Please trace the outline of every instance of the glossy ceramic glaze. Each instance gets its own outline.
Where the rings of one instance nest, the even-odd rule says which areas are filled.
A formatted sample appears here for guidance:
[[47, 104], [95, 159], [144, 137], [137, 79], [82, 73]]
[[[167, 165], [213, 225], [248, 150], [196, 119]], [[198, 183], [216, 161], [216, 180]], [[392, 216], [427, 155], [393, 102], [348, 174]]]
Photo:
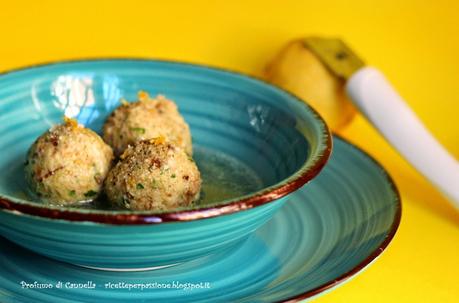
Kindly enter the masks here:
[[[396, 232], [400, 219], [401, 206], [398, 193], [392, 182], [383, 169], [361, 151], [336, 137], [334, 152], [330, 161], [321, 174], [307, 186], [292, 194], [291, 200], [265, 225], [240, 245], [210, 256], [168, 268], [152, 271], [123, 273], [103, 272], [79, 267], [47, 259], [17, 246], [5, 240], [1, 242], [0, 274], [0, 300], [5, 303], [38, 301], [45, 302], [71, 302], [124, 302], [129, 301], [160, 302], [270, 302], [307, 299], [330, 289], [353, 276], [375, 259], [387, 246]], [[20, 281], [55, 284], [59, 282], [82, 283], [93, 282], [96, 288], [92, 289], [21, 289]], [[204, 288], [208, 282], [210, 288], [188, 290], [180, 289], [158, 289], [160, 283], [175, 285], [202, 282]], [[104, 285], [110, 282], [114, 284], [125, 283], [150, 285], [151, 289], [122, 289], [108, 288]]]
[[[330, 152], [331, 142], [327, 128], [315, 112], [293, 96], [264, 82], [236, 73], [188, 64], [143, 60], [95, 60], [46, 65], [12, 72], [0, 76], [0, 148], [4, 152], [0, 160], [0, 230], [1, 234], [13, 241], [30, 249], [50, 257], [81, 265], [114, 268], [132, 268], [158, 266], [186, 261], [238, 243], [268, 220], [285, 201], [287, 195], [314, 177], [324, 165]], [[232, 196], [214, 200], [185, 209], [162, 213], [103, 210], [95, 208], [68, 208], [46, 205], [31, 198], [27, 193], [23, 175], [23, 164], [27, 149], [37, 137], [54, 124], [61, 122], [63, 115], [74, 117], [82, 124], [98, 132], [109, 113], [120, 104], [120, 97], [135, 101], [138, 90], [148, 91], [151, 95], [162, 94], [176, 101], [180, 111], [189, 124], [196, 149], [209, 151], [236, 159], [254, 173], [258, 179], [258, 187]], [[198, 167], [203, 165], [207, 158], [205, 153], [199, 157]], [[205, 183], [214, 176], [203, 175]], [[236, 183], [246, 182], [242, 177]]]

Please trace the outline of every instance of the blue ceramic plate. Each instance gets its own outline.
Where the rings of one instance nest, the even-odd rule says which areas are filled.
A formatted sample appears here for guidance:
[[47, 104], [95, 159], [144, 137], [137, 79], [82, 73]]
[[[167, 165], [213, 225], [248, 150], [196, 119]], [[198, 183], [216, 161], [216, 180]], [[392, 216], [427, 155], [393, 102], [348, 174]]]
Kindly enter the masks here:
[[[0, 286], [0, 302], [130, 302], [134, 301], [151, 302], [270, 302], [307, 299], [334, 287], [357, 273], [374, 260], [387, 246], [393, 237], [399, 224], [401, 211], [400, 199], [396, 188], [382, 167], [361, 151], [343, 140], [335, 137], [334, 154], [322, 173], [307, 186], [294, 193], [290, 201], [265, 225], [241, 244], [223, 252], [164, 269], [140, 272], [110, 272], [88, 269], [52, 260], [35, 254], [5, 240], [1, 241]], [[21, 281], [31, 286], [36, 281], [40, 287], [48, 282], [53, 288], [22, 288]], [[79, 285], [91, 288], [74, 288]]]

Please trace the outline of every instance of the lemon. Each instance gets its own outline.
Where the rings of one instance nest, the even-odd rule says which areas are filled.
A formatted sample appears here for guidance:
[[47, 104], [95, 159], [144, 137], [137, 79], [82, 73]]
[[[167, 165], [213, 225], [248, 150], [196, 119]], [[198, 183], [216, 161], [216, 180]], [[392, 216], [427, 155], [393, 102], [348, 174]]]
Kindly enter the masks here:
[[345, 94], [344, 81], [336, 76], [305, 46], [301, 40], [296, 40], [287, 44], [267, 66], [265, 76], [268, 81], [280, 87], [289, 91], [299, 97], [318, 111], [332, 130], [337, 130], [343, 127], [351, 121], [354, 116], [356, 111], [352, 104], [347, 98]]

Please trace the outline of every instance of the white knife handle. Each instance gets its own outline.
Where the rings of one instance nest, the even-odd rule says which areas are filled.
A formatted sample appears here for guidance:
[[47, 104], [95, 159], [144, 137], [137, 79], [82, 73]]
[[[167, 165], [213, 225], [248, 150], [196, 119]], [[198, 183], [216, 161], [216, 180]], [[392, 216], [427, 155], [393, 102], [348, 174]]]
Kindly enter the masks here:
[[459, 210], [459, 162], [453, 158], [426, 128], [415, 114], [391, 85], [381, 72], [371, 67], [364, 67], [355, 73], [346, 84], [346, 90], [349, 97], [365, 116], [396, 149], [420, 172], [443, 192]]

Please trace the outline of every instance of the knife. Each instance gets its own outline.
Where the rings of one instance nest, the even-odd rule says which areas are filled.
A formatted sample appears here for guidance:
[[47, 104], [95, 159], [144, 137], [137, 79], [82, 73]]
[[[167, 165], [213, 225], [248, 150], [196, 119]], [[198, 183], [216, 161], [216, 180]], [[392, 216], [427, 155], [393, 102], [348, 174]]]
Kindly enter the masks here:
[[315, 37], [309, 37], [304, 40], [304, 45], [315, 54], [332, 73], [345, 81], [345, 90], [350, 100], [380, 133], [408, 162], [433, 184], [450, 200], [455, 207], [459, 210], [459, 163], [433, 136], [381, 72], [375, 68], [367, 65], [340, 39], [335, 39]]

